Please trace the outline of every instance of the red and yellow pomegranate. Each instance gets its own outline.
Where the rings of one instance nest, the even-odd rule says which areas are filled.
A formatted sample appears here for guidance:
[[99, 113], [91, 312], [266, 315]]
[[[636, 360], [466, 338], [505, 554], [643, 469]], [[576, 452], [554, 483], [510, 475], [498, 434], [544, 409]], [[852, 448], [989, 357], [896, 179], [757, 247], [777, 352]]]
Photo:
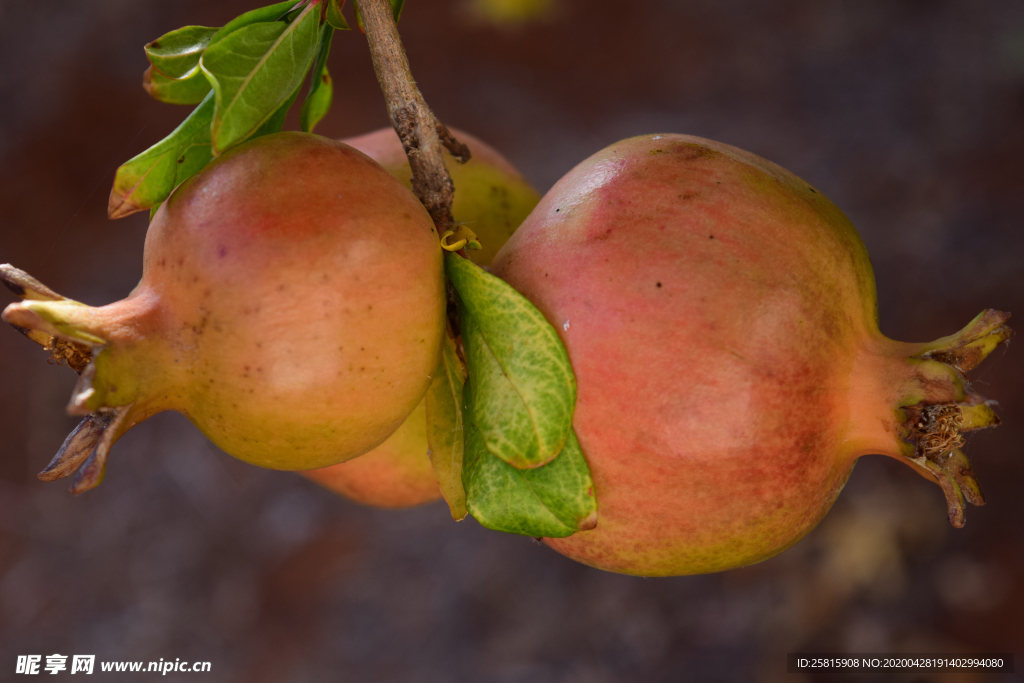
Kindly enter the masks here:
[[[482, 249], [467, 249], [466, 254], [473, 262], [485, 267], [490, 265], [498, 251], [538, 203], [540, 196], [507, 159], [492, 147], [474, 136], [457, 129], [451, 129], [451, 133], [469, 148], [472, 158], [462, 165], [445, 151], [446, 165], [455, 187], [452, 215], [457, 223], [467, 225], [478, 237]], [[398, 136], [392, 128], [385, 128], [361, 136], [345, 139], [346, 143], [370, 156], [405, 185], [411, 188], [411, 168]]]
[[[421, 402], [396, 432], [377, 448], [357, 459], [302, 474], [324, 487], [360, 503], [385, 508], [405, 508], [438, 499], [441, 495], [428, 456], [425, 403]], [[457, 222], [468, 225], [477, 237], [483, 249], [466, 251], [478, 265], [487, 266], [500, 248], [539, 201], [539, 195], [501, 154], [475, 137], [458, 130], [452, 130], [455, 137], [469, 147], [472, 158], [462, 165], [446, 154], [445, 158], [456, 189], [452, 214]], [[407, 187], [411, 187], [411, 169], [400, 140], [391, 127], [342, 141], [373, 158]]]
[[711, 572], [758, 562], [786, 549], [814, 527], [832, 505], [860, 456], [875, 453], [897, 458], [943, 487], [954, 526], [964, 524], [964, 498], [975, 505], [984, 502], [961, 446], [962, 432], [998, 423], [986, 401], [971, 389], [964, 375], [1012, 333], [1005, 325], [1008, 314], [986, 311], [955, 335], [929, 343], [910, 344], [888, 340], [877, 329], [875, 284], [867, 253], [852, 224], [824, 195], [791, 173], [747, 152], [717, 142], [681, 135], [653, 135], [624, 140], [587, 159], [558, 182], [497, 256], [493, 270], [536, 304], [562, 336], [577, 377], [579, 394], [573, 424], [594, 478], [600, 515], [596, 529], [544, 542], [566, 556], [605, 570], [642, 575], [673, 575]]
[[159, 411], [171, 409], [184, 413], [218, 446], [239, 459], [268, 468], [298, 470], [329, 465], [361, 455], [391, 436], [422, 399], [437, 365], [446, 317], [441, 248], [431, 218], [412, 194], [371, 159], [347, 145], [313, 135], [290, 132], [262, 137], [231, 149], [174, 191], [151, 222], [146, 240], [142, 281], [126, 299], [97, 309], [61, 297], [18, 270], [4, 265], [0, 278], [26, 301], [8, 306], [2, 318], [61, 356], [82, 373], [68, 412], [87, 416], [40, 477], [51, 480], [81, 467], [71, 490], [79, 492], [99, 483], [110, 446], [129, 428]]

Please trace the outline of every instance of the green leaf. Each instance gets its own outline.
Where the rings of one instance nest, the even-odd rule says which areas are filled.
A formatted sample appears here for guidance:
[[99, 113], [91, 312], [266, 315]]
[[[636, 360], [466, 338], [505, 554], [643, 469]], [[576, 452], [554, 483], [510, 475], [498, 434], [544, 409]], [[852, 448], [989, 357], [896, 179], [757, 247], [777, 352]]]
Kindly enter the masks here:
[[447, 333], [443, 343], [441, 361], [426, 395], [427, 435], [432, 466], [442, 494], [448, 504], [453, 518], [458, 521], [467, 516], [466, 495], [462, 480], [464, 441], [462, 402], [465, 373], [462, 363], [458, 357], [454, 341]]
[[588, 467], [574, 435], [571, 431], [563, 451], [547, 465], [529, 470], [516, 469], [487, 450], [483, 437], [472, 422], [474, 398], [472, 384], [466, 383], [466, 428], [463, 479], [469, 511], [483, 526], [495, 530], [537, 537], [566, 537], [580, 530], [593, 529], [597, 523], [597, 504]]
[[299, 4], [298, 0], [289, 0], [246, 12], [229, 22], [216, 33], [209, 41], [209, 45], [214, 44], [237, 30], [250, 25], [263, 22], [277, 22], [284, 18]]
[[280, 132], [283, 128], [288, 112], [296, 100], [299, 93], [299, 88], [296, 88], [286, 102], [262, 125], [253, 134], [249, 139], [254, 139], [261, 136], [270, 134]]
[[143, 86], [147, 93], [159, 101], [171, 104], [199, 104], [211, 90], [211, 86], [205, 77], [198, 70], [188, 77], [183, 79], [174, 79], [168, 78], [151, 66], [144, 72]]
[[166, 34], [145, 46], [146, 55], [154, 69], [166, 78], [175, 79], [182, 79], [198, 72], [199, 61], [204, 49], [219, 29], [199, 26], [187, 26]]
[[279, 110], [300, 85], [312, 62], [316, 50], [319, 24], [319, 5], [306, 5], [293, 22], [261, 22], [248, 25], [210, 43], [200, 60], [200, 67], [211, 83], [217, 101], [212, 127], [212, 140], [215, 155], [248, 138]]
[[353, 8], [355, 15], [357, 26], [360, 32], [364, 34], [366, 33], [360, 9], [358, 0], [353, 0]]
[[333, 84], [326, 65], [334, 29], [326, 22], [321, 28], [319, 45], [312, 72], [310, 89], [302, 108], [300, 118], [302, 130], [313, 133], [314, 128], [330, 109], [333, 97]]
[[475, 421], [491, 453], [517, 468], [539, 467], [552, 460], [562, 449], [570, 432], [576, 397], [576, 384], [567, 353], [556, 332], [536, 308], [508, 284], [457, 254], [445, 253], [446, 272], [458, 295], [460, 325], [470, 379], [476, 386]]
[[111, 218], [119, 218], [156, 206], [167, 198], [176, 186], [205, 166], [211, 160], [210, 141], [210, 128], [214, 110], [214, 97], [211, 92], [196, 109], [168, 136], [150, 148], [126, 162], [117, 169], [108, 207], [108, 213]]
[[342, 13], [343, 0], [329, 0], [327, 8], [326, 17], [327, 23], [334, 28], [338, 30], [350, 30], [350, 26]]
[[391, 5], [393, 13], [393, 17], [396, 24], [399, 22], [405, 4], [404, 0], [390, 0]]

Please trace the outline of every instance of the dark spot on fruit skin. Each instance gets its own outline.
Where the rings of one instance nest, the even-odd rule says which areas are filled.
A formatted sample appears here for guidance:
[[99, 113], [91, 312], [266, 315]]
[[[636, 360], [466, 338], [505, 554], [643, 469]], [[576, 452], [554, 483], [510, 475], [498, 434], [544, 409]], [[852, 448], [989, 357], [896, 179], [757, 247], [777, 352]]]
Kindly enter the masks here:
[[714, 238], [714, 236], [713, 235], [709, 235], [709, 239], [713, 240]]
[[719, 156], [719, 153], [712, 149], [703, 145], [694, 143], [682, 143], [675, 146], [669, 151], [678, 155], [687, 161], [693, 161], [704, 158], [714, 158]]
[[152, 41], [149, 45], [149, 47], [156, 49], [160, 48], [161, 44], [157, 41]]
[[227, 247], [221, 246], [218, 251], [218, 256], [219, 258], [223, 258], [227, 255], [228, 251]]
[[321, 75], [321, 79], [322, 83], [326, 84], [329, 83], [329, 78], [328, 74], [325, 73]]
[[662, 287], [662, 283], [661, 282], [657, 282], [656, 285], [657, 288], [661, 288]]
[[816, 194], [817, 194], [816, 190], [812, 187], [808, 186], [808, 190], [813, 193]]

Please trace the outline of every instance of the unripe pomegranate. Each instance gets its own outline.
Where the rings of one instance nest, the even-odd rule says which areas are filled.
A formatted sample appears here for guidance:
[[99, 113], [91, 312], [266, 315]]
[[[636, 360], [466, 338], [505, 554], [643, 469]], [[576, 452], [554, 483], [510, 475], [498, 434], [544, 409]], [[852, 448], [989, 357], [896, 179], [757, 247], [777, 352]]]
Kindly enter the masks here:
[[596, 529], [544, 542], [566, 556], [605, 570], [642, 575], [675, 575], [711, 572], [759, 562], [789, 547], [816, 525], [837, 497], [859, 456], [874, 453], [898, 458], [943, 487], [953, 525], [963, 525], [963, 498], [978, 505], [984, 502], [961, 446], [961, 432], [997, 423], [994, 412], [967, 384], [965, 374], [1010, 334], [1005, 314], [987, 310], [959, 333], [931, 343], [909, 344], [889, 340], [878, 331], [873, 273], [864, 246], [847, 218], [815, 188], [778, 166], [728, 145], [683, 135], [653, 135], [624, 140], [585, 160], [557, 183], [497, 256], [493, 270], [535, 303], [562, 336], [577, 377], [579, 394], [573, 424], [594, 478], [600, 518]]
[[58, 296], [19, 271], [5, 266], [0, 278], [27, 299], [4, 310], [4, 319], [70, 360], [82, 372], [68, 411], [88, 416], [41, 477], [65, 476], [88, 458], [72, 489], [78, 492], [98, 483], [110, 445], [129, 428], [159, 411], [171, 409], [184, 413], [216, 444], [235, 457], [263, 467], [296, 470], [328, 465], [359, 456], [384, 441], [422, 400], [436, 366], [446, 318], [441, 247], [430, 217], [413, 195], [372, 160], [347, 145], [313, 135], [291, 132], [261, 137], [230, 150], [176, 189], [155, 215], [146, 238], [142, 281], [125, 300], [96, 309]]
[[[303, 475], [330, 490], [363, 504], [386, 508], [408, 507], [438, 499], [441, 494], [428, 458], [425, 405], [422, 401], [398, 430], [381, 445], [357, 459], [320, 469], [307, 471]], [[469, 134], [452, 129], [454, 136], [469, 147], [473, 158], [462, 165], [446, 154], [447, 166], [456, 188], [452, 215], [457, 222], [468, 225], [478, 237], [482, 250], [467, 250], [467, 254], [479, 265], [486, 266], [508, 238], [539, 201], [539, 196], [512, 165], [496, 150]], [[411, 187], [411, 169], [402, 145], [393, 128], [386, 128], [343, 141], [373, 158], [407, 187]]]
[[[497, 151], [476, 137], [457, 129], [451, 129], [452, 134], [461, 142], [467, 145], [472, 156], [465, 165], [458, 162], [446, 152], [445, 161], [455, 189], [452, 213], [456, 223], [466, 224], [479, 238], [481, 249], [467, 249], [466, 253], [472, 261], [482, 266], [489, 266], [500, 249], [537, 204], [540, 198], [535, 189], [526, 181], [515, 167]], [[405, 185], [411, 188], [411, 168], [398, 136], [392, 128], [385, 128], [364, 135], [346, 139], [346, 143], [370, 156]]]

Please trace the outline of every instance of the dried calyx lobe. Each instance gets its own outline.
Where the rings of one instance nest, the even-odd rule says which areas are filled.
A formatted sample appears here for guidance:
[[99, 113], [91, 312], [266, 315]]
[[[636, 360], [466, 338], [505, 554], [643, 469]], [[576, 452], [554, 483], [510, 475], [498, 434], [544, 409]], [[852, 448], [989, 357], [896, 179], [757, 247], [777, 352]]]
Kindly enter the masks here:
[[[90, 379], [95, 370], [93, 363], [94, 350], [102, 347], [104, 341], [87, 334], [70, 335], [70, 330], [63, 330], [34, 311], [32, 302], [52, 302], [78, 306], [82, 305], [56, 293], [26, 273], [8, 264], [0, 265], [0, 282], [26, 301], [10, 305], [3, 313], [3, 319], [48, 351], [55, 362], [68, 365], [81, 376], [72, 399], [70, 411], [83, 404], [82, 397], [90, 391]], [[101, 482], [110, 448], [127, 426], [125, 421], [131, 405], [104, 409], [86, 414], [81, 423], [72, 431], [50, 463], [38, 476], [45, 481], [51, 481], [75, 474], [70, 491], [77, 494], [95, 487]]]
[[982, 506], [985, 501], [967, 458], [960, 448], [964, 443], [963, 432], [999, 425], [1000, 421], [991, 407], [993, 403], [972, 390], [966, 375], [996, 348], [1012, 336], [1013, 332], [1006, 324], [1011, 314], [987, 309], [958, 333], [929, 344], [924, 351], [911, 358], [918, 371], [917, 386], [923, 388], [924, 397], [915, 396], [899, 409], [899, 421], [903, 431], [904, 457], [936, 480], [945, 494], [950, 522], [956, 527], [965, 526], [965, 500], [973, 505]]

